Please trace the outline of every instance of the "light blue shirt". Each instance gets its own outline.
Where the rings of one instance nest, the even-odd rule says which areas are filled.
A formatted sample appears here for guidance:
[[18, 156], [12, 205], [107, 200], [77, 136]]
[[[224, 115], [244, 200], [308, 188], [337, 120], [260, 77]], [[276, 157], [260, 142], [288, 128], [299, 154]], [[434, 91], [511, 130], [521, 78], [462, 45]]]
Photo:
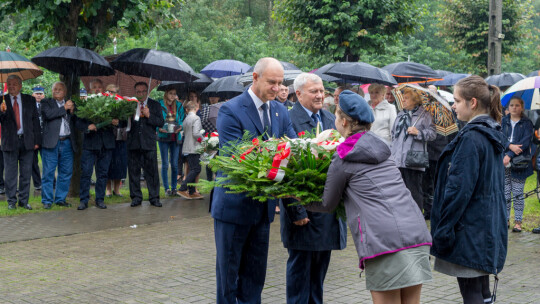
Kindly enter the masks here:
[[[260, 107], [264, 104], [262, 100], [256, 96], [250, 87], [248, 90], [248, 92], [252, 99], [258, 111], [259, 116], [261, 121], [261, 125], [264, 126], [264, 122], [263, 117], [264, 112], [262, 108]], [[270, 125], [271, 127], [270, 106], [270, 102], [268, 101], [265, 103], [268, 104], [268, 112], [267, 114]]]
[[[318, 122], [320, 125], [320, 129], [321, 131], [324, 130], [321, 117], [320, 115], [320, 111], [318, 111], [314, 114], [316, 114], [318, 121]], [[314, 113], [305, 107], [301, 104], [300, 104], [302, 107], [306, 112], [311, 119]]]

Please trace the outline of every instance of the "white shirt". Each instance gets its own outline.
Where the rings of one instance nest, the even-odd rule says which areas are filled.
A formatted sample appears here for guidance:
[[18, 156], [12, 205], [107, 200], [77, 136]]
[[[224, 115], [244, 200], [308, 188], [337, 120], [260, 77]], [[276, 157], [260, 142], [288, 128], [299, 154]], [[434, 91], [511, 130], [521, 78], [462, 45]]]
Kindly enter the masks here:
[[[258, 111], [261, 122], [261, 125], [264, 126], [263, 114], [264, 112], [262, 108], [261, 107], [264, 103], [261, 99], [256, 96], [250, 87], [248, 90], [248, 92], [252, 99]], [[268, 112], [267, 117], [268, 115], [269, 126], [271, 126], [270, 107], [270, 103], [268, 100], [266, 103], [268, 106]]]
[[513, 141], [514, 131], [516, 124], [520, 121], [518, 120], [519, 121], [514, 121], [510, 119], [512, 129], [511, 134], [509, 141], [511, 142]]
[[[19, 109], [19, 113], [20, 129], [17, 130], [17, 134], [20, 135], [24, 134], [23, 133], [23, 125], [22, 106], [22, 97], [20, 93], [17, 95], [16, 96]], [[10, 94], [11, 102], [12, 102], [12, 106], [13, 108], [14, 100], [14, 96]]]
[[[59, 136], [62, 137], [69, 136], [70, 134], [70, 133], [69, 126], [67, 131], [65, 127], [66, 126], [66, 122], [67, 122], [65, 117], [62, 117], [62, 122], [60, 126]], [[56, 101], [59, 108], [64, 106], [65, 105], [65, 101], [64, 100], [60, 101], [54, 100]], [[68, 126], [70, 125], [68, 124], [67, 124]]]
[[374, 109], [373, 107], [374, 121], [371, 127], [371, 131], [383, 139], [389, 146], [392, 142], [392, 136], [391, 134], [397, 115], [395, 106], [389, 103], [385, 100], [382, 100]]

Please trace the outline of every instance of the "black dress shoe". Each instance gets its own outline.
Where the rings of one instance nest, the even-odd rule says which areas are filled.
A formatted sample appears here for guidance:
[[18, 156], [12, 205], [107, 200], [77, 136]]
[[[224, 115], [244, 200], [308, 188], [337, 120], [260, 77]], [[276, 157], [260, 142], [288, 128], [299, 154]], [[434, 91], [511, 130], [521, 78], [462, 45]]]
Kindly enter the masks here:
[[88, 206], [87, 203], [85, 203], [81, 202], [77, 208], [77, 210], [83, 210], [87, 209]]
[[540, 227], [536, 227], [538, 228], [534, 228], [532, 231], [532, 233], [536, 234], [540, 234]]
[[65, 207], [69, 207], [73, 206], [69, 203], [65, 202], [60, 202], [56, 203], [58, 206]]
[[132, 201], [130, 205], [132, 207], [136, 207], [141, 205], [141, 202], [138, 202]]
[[11, 210], [15, 210], [17, 208], [16, 205], [8, 205], [8, 209]]
[[97, 208], [101, 209], [105, 209], [108, 207], [103, 203], [105, 202], [97, 202], [95, 203]]
[[51, 209], [52, 205], [51, 207], [51, 204], [44, 204], [44, 207], [42, 208], [47, 209]]
[[162, 207], [162, 204], [158, 201], [156, 202], [151, 202], [150, 204], [153, 206], [158, 207]]

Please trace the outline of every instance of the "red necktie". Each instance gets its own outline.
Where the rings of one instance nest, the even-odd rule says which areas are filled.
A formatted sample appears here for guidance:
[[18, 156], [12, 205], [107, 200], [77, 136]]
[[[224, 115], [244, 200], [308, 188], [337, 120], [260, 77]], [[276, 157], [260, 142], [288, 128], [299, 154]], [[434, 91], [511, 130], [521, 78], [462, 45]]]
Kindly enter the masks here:
[[12, 97], [14, 98], [13, 109], [17, 126], [17, 130], [19, 130], [21, 127], [19, 111], [19, 106], [17, 100], [17, 96]]

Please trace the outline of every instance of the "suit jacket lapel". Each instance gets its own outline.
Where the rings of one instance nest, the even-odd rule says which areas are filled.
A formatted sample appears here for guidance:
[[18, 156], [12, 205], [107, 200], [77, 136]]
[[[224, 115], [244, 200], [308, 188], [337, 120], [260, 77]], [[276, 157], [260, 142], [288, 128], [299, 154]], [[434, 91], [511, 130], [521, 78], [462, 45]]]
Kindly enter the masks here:
[[243, 106], [245, 107], [247, 115], [255, 126], [259, 133], [260, 134], [264, 133], [263, 132], [263, 128], [260, 119], [259, 113], [251, 97], [247, 91], [243, 93], [246, 95], [244, 99]]
[[300, 123], [309, 125], [310, 127], [311, 128], [306, 128], [306, 130], [312, 130], [310, 129], [316, 128], [316, 124], [300, 104], [298, 101], [297, 104], [294, 105], [293, 110], [295, 106], [296, 107], [295, 111], [296, 117], [293, 119], [298, 119]]

